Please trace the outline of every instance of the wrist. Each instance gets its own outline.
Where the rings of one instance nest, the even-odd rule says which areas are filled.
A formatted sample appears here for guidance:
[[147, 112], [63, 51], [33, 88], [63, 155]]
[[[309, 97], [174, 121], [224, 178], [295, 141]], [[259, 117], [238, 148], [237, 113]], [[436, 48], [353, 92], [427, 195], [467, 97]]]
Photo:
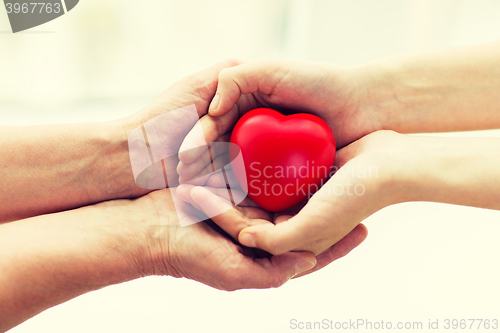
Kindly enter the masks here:
[[86, 123], [84, 124], [50, 125], [6, 128], [1, 144], [4, 152], [1, 159], [3, 163], [2, 182], [4, 195], [1, 197], [5, 207], [0, 214], [0, 222], [13, 221], [33, 216], [72, 209], [111, 199], [136, 197], [146, 192], [135, 185], [131, 170], [126, 139], [115, 123]]
[[1, 225], [0, 244], [2, 274], [0, 276], [0, 331], [7, 329], [48, 308], [87, 292], [140, 277], [144, 275], [138, 260], [146, 252], [139, 217], [129, 200], [114, 201], [54, 214], [49, 214]]
[[363, 142], [361, 149], [361, 160], [364, 170], [369, 170], [368, 174], [370, 179], [369, 183], [374, 189], [366, 192], [375, 194], [376, 210], [394, 204], [410, 201], [419, 201], [422, 196], [422, 173], [425, 172], [425, 167], [421, 166], [424, 160], [418, 138], [391, 131], [377, 131], [363, 138], [359, 142]]
[[408, 189], [405, 201], [427, 201], [463, 205], [494, 209], [500, 209], [497, 197], [498, 189], [494, 180], [500, 178], [500, 173], [496, 167], [500, 160], [500, 154], [496, 153], [500, 141], [496, 138], [457, 138], [423, 137], [411, 136], [411, 140], [415, 143], [407, 150], [407, 155], [412, 155], [407, 159], [406, 168], [406, 176], [402, 178]]
[[358, 89], [358, 111], [359, 113], [370, 117], [374, 130], [394, 130], [400, 132], [401, 114], [400, 109], [411, 107], [410, 100], [401, 101], [406, 93], [402, 91], [404, 88], [401, 83], [397, 81], [397, 75], [398, 69], [397, 65], [389, 61], [381, 60], [375, 62], [353, 67]]
[[103, 141], [106, 148], [102, 150], [104, 154], [101, 158], [102, 164], [102, 168], [101, 172], [106, 175], [107, 179], [100, 184], [100, 189], [104, 200], [108, 200], [128, 198], [136, 198], [148, 193], [149, 191], [136, 185], [132, 170], [128, 146], [128, 137], [134, 128], [141, 125], [136, 126], [131, 117], [121, 119], [101, 124], [102, 127], [101, 132], [104, 137]]
[[[116, 279], [124, 281], [146, 276], [152, 275], [151, 268], [149, 234], [150, 236], [152, 226], [158, 223], [155, 214], [153, 205], [147, 200], [141, 199], [135, 200], [114, 200], [105, 202], [89, 207], [90, 210], [86, 214], [90, 215], [94, 211], [95, 217], [92, 221], [97, 221], [97, 223], [93, 223], [87, 228], [94, 228], [97, 237], [101, 238], [107, 253], [111, 253], [116, 259], [117, 268], [112, 271], [116, 274]], [[107, 263], [101, 262], [101, 267], [105, 267]]]
[[440, 137], [414, 136], [397, 134], [398, 138], [393, 138], [392, 143], [384, 150], [388, 153], [383, 158], [385, 164], [390, 164], [390, 173], [391, 177], [387, 180], [393, 193], [394, 203], [413, 201], [424, 201], [481, 206], [471, 201], [475, 197], [472, 193], [474, 189], [474, 184], [482, 185], [478, 188], [487, 189], [489, 180], [486, 176], [483, 180], [481, 176], [491, 174], [490, 169], [496, 163], [488, 163], [487, 157], [492, 156], [491, 152], [497, 143], [489, 139], [444, 138]]
[[177, 247], [171, 239], [178, 236], [180, 226], [176, 209], [173, 201], [171, 189], [156, 190], [135, 200], [116, 200], [104, 202], [94, 206], [100, 210], [100, 214], [106, 217], [107, 222], [106, 229], [109, 233], [108, 238], [112, 247], [118, 251], [123, 259], [123, 265], [127, 270], [137, 276], [164, 275], [178, 276], [178, 260], [172, 258], [177, 258], [185, 254], [176, 252]]

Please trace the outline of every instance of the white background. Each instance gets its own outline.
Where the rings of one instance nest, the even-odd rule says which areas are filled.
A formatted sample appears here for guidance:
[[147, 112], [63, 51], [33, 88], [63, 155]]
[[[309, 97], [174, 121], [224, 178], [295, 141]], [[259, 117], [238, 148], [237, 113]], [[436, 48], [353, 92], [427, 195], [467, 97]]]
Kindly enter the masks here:
[[[500, 39], [500, 0], [434, 0], [275, 1], [267, 0], [235, 1], [183, 0], [107, 1], [81, 0], [75, 9], [57, 20], [23, 33], [11, 34], [6, 13], [0, 9], [0, 125], [22, 125], [110, 120], [136, 112], [172, 83], [186, 75], [231, 56], [247, 60], [275, 58], [327, 61], [343, 65], [356, 65], [387, 56], [444, 47], [473, 44]], [[166, 277], [150, 277], [110, 287], [87, 294], [48, 310], [12, 330], [16, 332], [290, 332], [290, 319], [306, 321], [367, 319], [374, 322], [422, 321], [427, 328], [428, 319], [439, 320], [442, 328], [444, 319], [500, 318], [499, 296], [500, 212], [432, 203], [407, 203], [386, 208], [365, 220], [369, 230], [368, 239], [348, 256], [312, 275], [293, 281], [278, 289], [222, 292], [193, 281]], [[498, 131], [452, 134], [460, 136], [500, 136]]]

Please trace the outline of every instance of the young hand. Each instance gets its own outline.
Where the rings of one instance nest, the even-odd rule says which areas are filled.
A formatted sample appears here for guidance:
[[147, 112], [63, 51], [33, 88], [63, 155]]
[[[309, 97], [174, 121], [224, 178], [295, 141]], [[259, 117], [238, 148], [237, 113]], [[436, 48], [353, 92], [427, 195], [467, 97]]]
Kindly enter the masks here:
[[186, 178], [192, 175], [194, 167], [189, 165], [197, 161], [204, 151], [192, 149], [200, 145], [201, 139], [212, 142], [229, 139], [229, 134], [237, 121], [243, 114], [255, 108], [262, 107], [274, 108], [284, 113], [308, 112], [317, 115], [326, 121], [332, 129], [335, 136], [338, 149], [381, 127], [376, 113], [363, 113], [358, 107], [364, 91], [359, 82], [361, 76], [356, 70], [324, 63], [281, 61], [270, 60], [243, 64], [224, 69], [219, 73], [217, 92], [211, 103], [208, 116], [204, 116], [200, 121], [204, 132], [204, 138], [200, 138], [197, 133], [191, 132], [185, 138], [179, 155], [180, 161], [177, 171], [182, 177]]

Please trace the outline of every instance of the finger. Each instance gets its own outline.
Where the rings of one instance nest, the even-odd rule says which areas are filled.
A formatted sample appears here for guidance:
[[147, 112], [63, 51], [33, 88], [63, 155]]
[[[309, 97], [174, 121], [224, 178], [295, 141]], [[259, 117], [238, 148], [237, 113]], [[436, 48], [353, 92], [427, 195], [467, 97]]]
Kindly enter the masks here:
[[[252, 219], [260, 219], [258, 218], [266, 219], [270, 221], [271, 219], [270, 213], [263, 214], [259, 211], [264, 211], [253, 201], [249, 198], [246, 195], [243, 191], [239, 191], [232, 189], [229, 196], [229, 190], [226, 188], [218, 188], [204, 187], [212, 193], [219, 197], [223, 199], [227, 197], [233, 197], [231, 198], [237, 206], [241, 213], [243, 215], [247, 218]], [[203, 211], [201, 207], [194, 201], [190, 194], [191, 190], [195, 187], [195, 185], [189, 184], [182, 184], [177, 187], [177, 196], [184, 201], [190, 204], [199, 211]], [[256, 208], [255, 210], [251, 209], [247, 210], [247, 208]], [[255, 214], [256, 210], [260, 214]]]
[[214, 142], [219, 138], [231, 130], [236, 123], [239, 117], [238, 106], [234, 105], [231, 111], [220, 117], [214, 117], [207, 115], [203, 116], [196, 125], [186, 136], [179, 150], [179, 159], [185, 164], [190, 164], [196, 161], [207, 149], [207, 143]]
[[229, 164], [229, 166], [224, 166], [225, 173], [225, 177], [221, 170], [220, 170], [213, 174], [211, 174], [206, 183], [206, 186], [213, 187], [227, 187], [229, 184], [230, 188], [240, 188], [240, 186], [236, 178], [232, 169]]
[[[350, 232], [355, 227], [351, 225], [352, 219], [336, 221], [328, 221], [322, 216], [318, 215], [317, 211], [322, 209], [316, 209], [312, 207], [313, 212], [302, 212], [286, 221], [286, 223], [257, 225], [246, 228], [239, 234], [238, 239], [241, 244], [250, 247], [256, 247], [273, 254], [281, 254], [290, 251], [310, 251], [316, 254], [323, 252], [329, 245], [338, 241]], [[336, 222], [338, 222], [334, 225], [330, 225]]]
[[274, 256], [269, 259], [267, 258], [254, 259], [249, 257], [245, 257], [244, 264], [239, 266], [238, 270], [232, 278], [235, 281], [230, 290], [249, 288], [277, 288], [285, 283], [295, 276], [309, 270], [316, 265], [316, 260], [313, 254], [306, 252], [290, 252], [278, 256]]
[[337, 173], [312, 197], [300, 212], [285, 223], [281, 223], [274, 225], [253, 226], [243, 230], [239, 237], [240, 243], [246, 246], [260, 248], [273, 254], [280, 254], [294, 250], [310, 251], [316, 254], [323, 252], [327, 247], [343, 238], [358, 224], [373, 212], [371, 207], [366, 208], [366, 205], [359, 205], [359, 201], [335, 194], [339, 186], [343, 188], [343, 193], [347, 193], [348, 187], [353, 185], [349, 179]]
[[247, 196], [248, 193], [244, 191], [238, 182], [231, 168], [228, 169], [224, 166], [224, 171], [220, 171], [214, 174], [211, 174], [209, 178], [204, 185], [208, 187], [220, 188], [229, 189], [232, 191], [237, 191], [241, 193], [242, 197], [242, 201], [235, 198], [234, 203], [239, 206], [259, 207], [256, 203]]
[[242, 212], [231, 204], [228, 200], [216, 195], [204, 187], [195, 187], [190, 190], [190, 195], [195, 204], [220, 227], [235, 239], [237, 239], [240, 231], [246, 227], [259, 224], [272, 224], [269, 220], [273, 217], [269, 213], [259, 208], [245, 208], [245, 213], [248, 217], [242, 214]]
[[204, 177], [205, 181], [203, 184], [208, 180], [211, 174], [216, 171], [220, 170], [224, 167], [230, 165], [230, 160], [229, 153], [224, 153], [214, 158], [212, 162], [204, 166], [202, 170], [197, 174], [189, 178], [179, 177], [179, 182], [187, 182], [191, 180], [195, 180], [198, 178], [203, 177], [208, 175], [209, 177]]
[[[201, 98], [199, 101], [195, 102], [199, 117], [200, 117], [208, 113], [209, 102], [213, 97], [217, 88], [218, 76], [221, 70], [242, 64], [243, 62], [237, 59], [228, 59], [217, 63], [207, 68], [192, 74], [178, 82], [185, 84], [180, 86], [200, 87], [199, 94]], [[179, 84], [174, 84], [171, 88], [175, 90], [173, 92], [169, 89], [163, 93], [161, 97], [172, 99], [172, 95], [176, 93], [175, 89], [179, 89]]]
[[224, 167], [225, 170], [226, 167], [230, 167], [230, 162], [229, 154], [227, 153], [216, 157], [212, 162], [207, 165], [197, 174], [189, 178], [179, 177], [179, 183], [191, 183], [195, 185], [204, 185], [213, 174], [213, 172], [220, 170]]
[[[239, 207], [252, 207], [261, 208], [253, 200], [249, 198], [246, 194], [241, 188], [237, 182], [234, 175], [231, 171], [231, 169], [227, 170], [225, 167], [226, 172], [227, 182], [221, 171], [214, 174], [211, 174], [206, 182], [204, 181], [198, 184], [193, 181], [181, 184], [184, 185], [191, 185], [198, 186], [203, 185], [213, 193], [219, 196], [224, 197], [228, 196], [228, 191], [230, 191], [233, 198], [234, 203]], [[188, 192], [190, 191], [193, 186], [190, 186]], [[227, 188], [229, 183], [229, 189]]]
[[286, 74], [285, 66], [280, 65], [273, 61], [268, 61], [264, 62], [260, 61], [251, 63], [244, 64], [230, 68], [226, 68], [219, 73], [218, 85], [216, 93], [209, 107], [209, 115], [214, 116], [220, 116], [225, 114], [233, 108], [242, 95], [258, 92], [266, 94], [271, 94], [276, 86]]
[[358, 140], [353, 142], [346, 146], [336, 151], [335, 161], [334, 162], [334, 166], [335, 170], [338, 170], [364, 152], [365, 148], [364, 149], [362, 140]]
[[211, 142], [209, 146], [204, 147], [204, 149], [199, 148], [202, 153], [193, 163], [188, 164], [180, 161], [177, 166], [177, 174], [185, 179], [189, 179], [197, 174], [205, 167], [211, 163], [213, 159], [229, 151], [229, 133], [226, 134], [218, 138], [215, 142]]
[[[315, 212], [312, 214], [302, 211], [297, 215], [287, 219], [287, 215], [283, 218], [277, 217], [279, 223], [268, 225], [259, 225], [246, 228], [241, 232], [238, 238], [241, 244], [250, 247], [256, 247], [276, 255], [295, 250], [304, 250], [308, 249], [308, 245], [326, 237], [325, 232], [327, 228], [327, 224], [318, 216], [317, 211], [321, 211], [321, 207], [317, 207]], [[312, 208], [307, 206], [305, 208]]]
[[190, 194], [190, 191], [196, 186], [189, 184], [180, 184], [176, 189], [176, 193], [177, 197], [190, 204], [196, 209], [200, 211], [202, 211], [201, 207], [199, 207], [197, 203], [193, 200]]
[[275, 213], [275, 217], [278, 217], [282, 215], [290, 216], [294, 216], [298, 214], [301, 209], [306, 205], [308, 201], [306, 200], [304, 200], [304, 201], [298, 204], [297, 205], [282, 211], [278, 212]]
[[215, 195], [224, 199], [229, 197], [229, 199], [235, 202], [241, 202], [245, 199], [246, 195], [243, 191], [236, 190], [232, 189], [230, 190], [228, 189], [224, 187], [225, 188], [217, 188], [205, 186], [202, 187], [206, 189]]
[[231, 111], [219, 117], [213, 117], [209, 115], [204, 116], [188, 134], [184, 139], [186, 142], [180, 149], [179, 157], [182, 162], [189, 164], [196, 160], [207, 148], [206, 142], [212, 142], [221, 136], [231, 131], [239, 118], [245, 113], [259, 107], [269, 107], [264, 101], [259, 102], [252, 94], [247, 95], [242, 95], [238, 101], [233, 107]]
[[[235, 205], [241, 208], [246, 207], [250, 207], [261, 208], [255, 202], [248, 197], [246, 195], [242, 190], [235, 190], [234, 188], [228, 189], [225, 187], [209, 187], [208, 185], [203, 187], [209, 190], [209, 191], [222, 198], [228, 197], [228, 195]], [[230, 191], [230, 195], [229, 195], [229, 191]]]
[[[208, 113], [208, 106], [216, 91], [219, 73], [223, 69], [241, 64], [242, 61], [230, 59], [218, 63], [208, 68], [188, 76], [178, 82], [158, 97], [159, 101], [156, 104], [161, 106], [167, 101], [171, 104], [182, 106], [186, 102], [185, 98], [179, 98], [179, 96], [184, 96], [186, 87], [196, 87], [196, 96], [198, 97], [194, 102], [199, 118]], [[185, 153], [188, 157], [191, 154], [196, 154], [196, 150], [201, 146], [207, 146], [202, 134], [197, 136], [192, 134], [195, 140], [191, 145], [188, 145], [183, 148], [189, 151]], [[189, 133], [203, 133], [202, 129], [198, 126], [201, 123], [197, 122], [193, 129]], [[209, 141], [210, 142], [214, 141], [216, 137]], [[194, 149], [193, 152], [188, 150]]]
[[252, 207], [259, 208], [261, 207], [257, 204], [251, 199], [248, 196], [240, 202], [240, 203], [236, 205], [241, 208], [244, 207]]
[[[242, 209], [249, 207], [261, 208], [257, 204], [247, 197], [243, 191], [233, 190], [235, 189], [228, 190], [226, 187], [222, 188], [216, 188], [205, 186], [203, 187], [215, 195], [225, 200], [226, 197], [229, 197]], [[203, 211], [199, 205], [195, 202], [191, 196], [191, 190], [196, 186], [191, 184], [182, 184], [177, 187], [177, 196], [181, 199], [189, 203], [198, 210]], [[261, 218], [261, 215], [257, 216], [253, 214], [246, 214], [244, 210], [242, 214], [248, 218]], [[266, 214], [265, 217], [270, 220], [269, 215], [270, 214]], [[229, 196], [229, 191], [231, 191]]]
[[200, 186], [205, 185], [208, 180], [211, 176], [211, 174], [206, 174], [202, 176], [198, 176], [192, 179], [184, 179], [181, 177], [178, 178], [179, 185], [180, 184], [189, 184], [197, 186]]
[[338, 242], [320, 254], [316, 258], [317, 262], [316, 266], [312, 269], [304, 272], [295, 277], [300, 277], [311, 273], [319, 270], [328, 265], [332, 262], [343, 257], [349, 253], [355, 248], [361, 244], [366, 238], [368, 234], [368, 230], [364, 224], [360, 223], [348, 234]]
[[275, 216], [274, 223], [275, 224], [279, 224], [287, 221], [294, 216], [290, 215], [280, 215], [276, 217]]

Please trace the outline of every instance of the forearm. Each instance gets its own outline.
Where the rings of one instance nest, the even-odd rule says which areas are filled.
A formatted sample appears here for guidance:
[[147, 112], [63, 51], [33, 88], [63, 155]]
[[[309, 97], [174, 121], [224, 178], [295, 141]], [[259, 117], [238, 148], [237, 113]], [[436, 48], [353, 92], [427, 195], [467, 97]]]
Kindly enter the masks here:
[[127, 199], [114, 202], [96, 205], [66, 212], [37, 217], [5, 224], [0, 226], [0, 333], [48, 308], [90, 291], [136, 278], [141, 276], [144, 268], [140, 260], [146, 252], [139, 244], [144, 244], [142, 238], [145, 223], [133, 208], [133, 203]]
[[461, 131], [500, 128], [500, 55], [500, 42], [479, 45], [444, 49], [414, 55], [402, 55], [379, 60], [357, 68], [360, 85], [360, 102], [359, 107], [363, 110], [377, 114], [379, 124], [374, 124], [377, 128], [394, 130], [403, 133]]
[[404, 160], [398, 167], [398, 172], [401, 177], [397, 177], [401, 189], [405, 192], [403, 201], [428, 201], [463, 205], [500, 210], [500, 149], [500, 138], [451, 138], [411, 137], [410, 141], [419, 142], [404, 153]]
[[125, 198], [137, 196], [141, 190], [135, 186], [129, 159], [126, 135], [118, 122], [65, 125], [51, 125], [20, 127], [2, 127], [0, 142], [0, 206], [0, 223], [52, 212], [61, 211], [115, 198]]

